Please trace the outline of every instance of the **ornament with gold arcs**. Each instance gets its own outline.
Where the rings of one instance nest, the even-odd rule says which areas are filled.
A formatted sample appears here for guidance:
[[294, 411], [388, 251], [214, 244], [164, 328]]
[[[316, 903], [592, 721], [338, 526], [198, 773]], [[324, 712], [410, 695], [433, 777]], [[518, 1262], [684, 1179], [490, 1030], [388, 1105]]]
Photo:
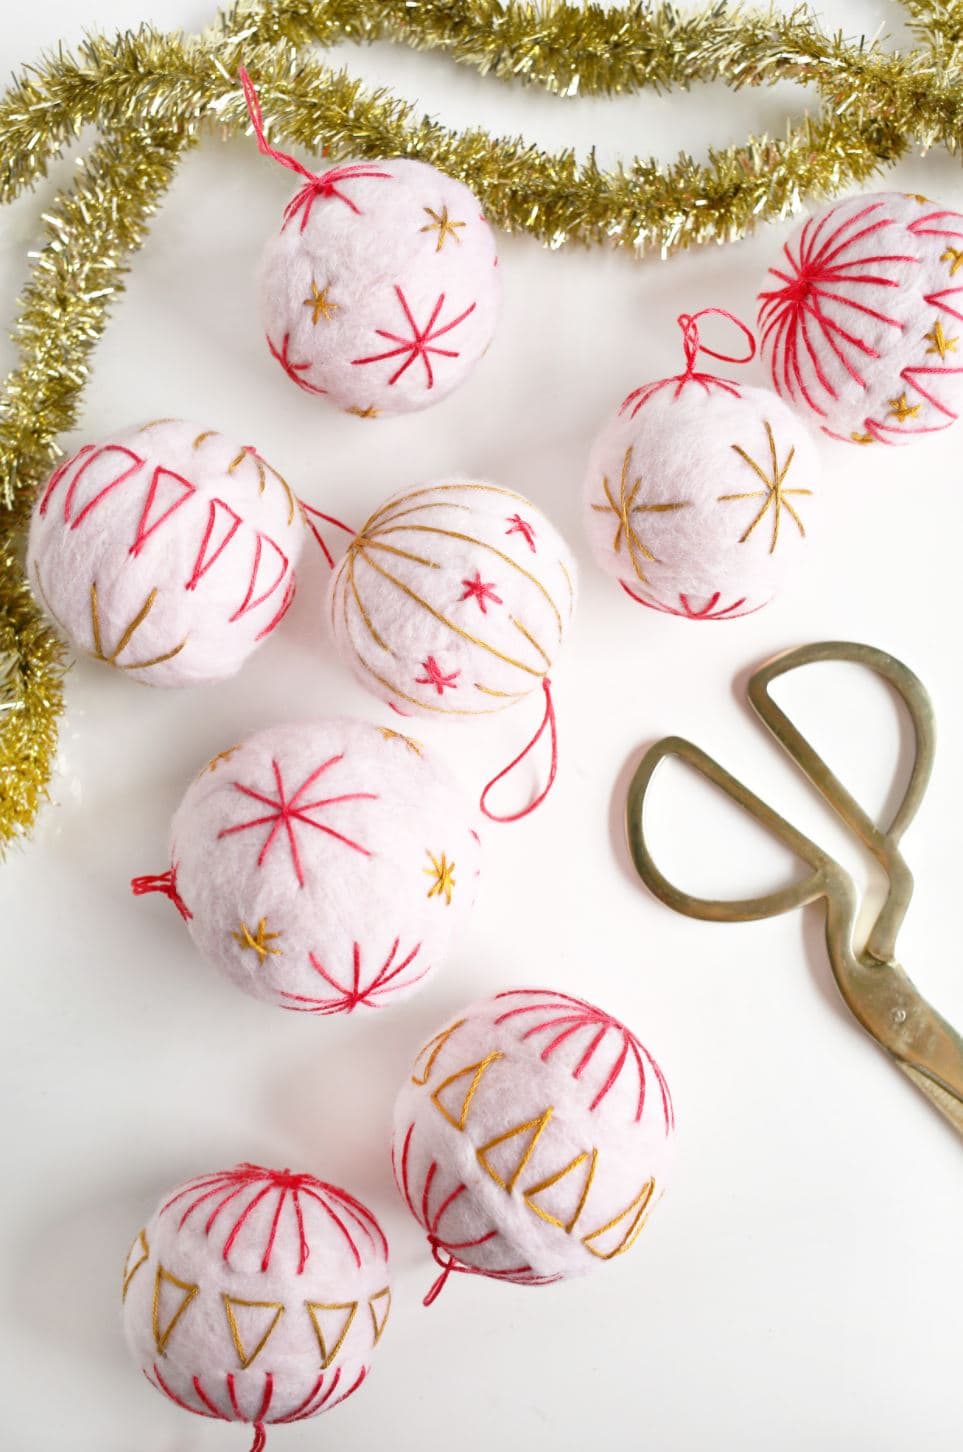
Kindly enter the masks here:
[[204, 769], [189, 786], [172, 822], [167, 870], [132, 880], [135, 894], [162, 893], [175, 905], [202, 955], [244, 991], [281, 1007], [323, 1016], [387, 1006], [418, 988], [443, 962], [456, 943], [473, 903], [481, 849], [471, 809], [437, 755], [397, 732], [362, 722], [322, 720], [269, 728], [213, 758], [214, 770]]
[[[686, 364], [683, 373], [634, 389], [596, 438], [585, 477], [583, 518], [595, 558], [633, 600], [657, 612], [695, 620], [729, 620], [751, 613], [768, 602], [807, 554], [811, 527], [818, 517], [820, 467], [816, 451], [804, 425], [775, 393], [718, 376], [697, 367], [700, 353], [732, 363], [749, 363], [756, 347], [750, 331], [722, 309], [680, 316]], [[699, 320], [717, 313], [741, 327], [749, 345], [746, 357], [731, 357], [708, 348], [700, 341]]]
[[610, 1014], [564, 992], [522, 989], [504, 992], [470, 1006], [424, 1044], [396, 1101], [392, 1156], [397, 1185], [407, 1207], [425, 1230], [431, 1255], [442, 1271], [425, 1300], [429, 1305], [453, 1272], [475, 1274], [523, 1285], [544, 1285], [593, 1270], [632, 1251], [665, 1189], [676, 1122], [670, 1092], [663, 1071], [637, 1037]]
[[124, 1328], [130, 1351], [148, 1382], [173, 1405], [199, 1416], [248, 1424], [255, 1434], [251, 1452], [262, 1452], [269, 1428], [300, 1422], [336, 1406], [362, 1386], [387, 1323], [391, 1304], [387, 1241], [375, 1216], [352, 1194], [308, 1175], [241, 1164], [230, 1170], [200, 1176], [171, 1191], [134, 1238], [123, 1268], [121, 1287]]

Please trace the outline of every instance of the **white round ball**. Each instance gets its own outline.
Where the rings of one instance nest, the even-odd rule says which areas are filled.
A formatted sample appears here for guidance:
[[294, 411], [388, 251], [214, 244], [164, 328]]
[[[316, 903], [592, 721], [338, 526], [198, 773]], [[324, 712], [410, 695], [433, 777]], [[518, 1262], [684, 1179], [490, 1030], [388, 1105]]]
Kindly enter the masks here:
[[171, 1192], [132, 1243], [124, 1267], [122, 1285], [124, 1331], [133, 1357], [153, 1386], [182, 1409], [213, 1418], [265, 1426], [297, 1422], [332, 1408], [362, 1385], [389, 1314], [388, 1244], [374, 1215], [350, 1194], [308, 1176], [240, 1164], [233, 1170], [201, 1176]]
[[692, 377], [649, 387], [630, 397], [597, 437], [591, 452], [584, 488], [584, 523], [593, 552], [602, 569], [620, 581], [633, 598], [660, 611], [692, 619], [733, 619], [765, 605], [805, 556], [820, 480], [819, 458], [805, 426], [773, 392], [715, 378], [707, 385]]
[[563, 993], [520, 989], [473, 1004], [423, 1047], [396, 1102], [393, 1147], [394, 1176], [410, 1211], [425, 1229], [437, 1264], [523, 1284], [539, 1284], [585, 1273], [631, 1249], [665, 1187], [675, 1119], [666, 1079], [653, 1058], [629, 1030], [601, 1010]]
[[421, 409], [443, 398], [467, 377], [490, 343], [498, 314], [499, 288], [494, 237], [471, 190], [428, 164], [407, 160], [339, 163], [293, 197], [278, 235], [269, 242], [262, 259], [260, 285], [262, 319], [270, 351], [293, 382], [310, 393], [323, 394], [348, 411], [365, 417]]
[[963, 407], [963, 214], [918, 195], [888, 192], [849, 197], [808, 218], [793, 232], [760, 295], [759, 322], [762, 352], [769, 365], [774, 386], [791, 404], [832, 437], [859, 444], [904, 443], [953, 424]]
[[519, 494], [485, 482], [455, 481], [428, 485], [397, 493], [367, 520], [331, 577], [330, 614], [336, 647], [368, 689], [406, 714], [465, 717], [499, 711], [541, 686], [556, 658], [574, 611], [576, 566], [568, 546], [542, 512]]
[[443, 963], [473, 905], [480, 852], [473, 811], [443, 764], [419, 743], [388, 728], [359, 721], [335, 719], [270, 727], [215, 757], [189, 787], [171, 822], [171, 879], [195, 943], [203, 955], [238, 986], [257, 997], [290, 1009], [326, 1014], [387, 1005], [407, 995]]
[[234, 674], [260, 642], [276, 628], [294, 597], [296, 564], [305, 532], [298, 502], [286, 481], [256, 452], [198, 424], [179, 420], [161, 420], [115, 434], [97, 445], [86, 445], [57, 469], [39, 495], [31, 518], [26, 567], [34, 592], [75, 648], [139, 680], [154, 685], [179, 686], [220, 679]]

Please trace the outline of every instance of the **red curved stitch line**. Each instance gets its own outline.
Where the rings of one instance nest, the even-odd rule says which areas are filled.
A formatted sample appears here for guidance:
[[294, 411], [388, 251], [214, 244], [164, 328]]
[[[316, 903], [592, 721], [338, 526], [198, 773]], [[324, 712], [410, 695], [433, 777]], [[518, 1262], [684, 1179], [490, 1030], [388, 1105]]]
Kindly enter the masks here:
[[317, 1202], [333, 1222], [341, 1231], [349, 1245], [358, 1268], [361, 1266], [361, 1258], [356, 1244], [345, 1224], [326, 1201], [312, 1189], [305, 1189], [303, 1193], [309, 1198]]
[[[157, 1381], [153, 1384], [160, 1389], [171, 1401], [184, 1410], [200, 1416], [211, 1417], [211, 1413], [191, 1406], [178, 1397], [165, 1382], [155, 1361], [152, 1368]], [[142, 1369], [146, 1378], [151, 1382], [151, 1378], [146, 1369]]]
[[[958, 418], [958, 414], [943, 404], [918, 382], [918, 375], [944, 377], [948, 375], [958, 375], [963, 373], [963, 368], [943, 369], [921, 365], [917, 367], [907, 365], [902, 371], [900, 377], [912, 387], [936, 409], [948, 417], [951, 422]], [[907, 432], [914, 432], [917, 430], [907, 430]], [[940, 425], [941, 428], [949, 425]]]
[[944, 217], [954, 218], [963, 224], [963, 215], [950, 209], [942, 209], [936, 212], [915, 219], [907, 225], [907, 230], [914, 235], [929, 235], [945, 237], [963, 237], [963, 227], [954, 230], [932, 229], [921, 224], [939, 220]]
[[273, 1394], [273, 1373], [267, 1372], [265, 1375], [265, 1389], [261, 1406], [252, 1421], [256, 1424], [263, 1422], [266, 1418], [271, 1402]]
[[[803, 341], [819, 383], [828, 395], [835, 400], [839, 398], [834, 386], [824, 373], [820, 360], [810, 338], [805, 314], [802, 319], [801, 330]], [[812, 400], [806, 397], [812, 408], [821, 415], [825, 417], [825, 411]]]
[[227, 1195], [214, 1207], [205, 1224], [205, 1235], [209, 1235], [218, 1217], [223, 1209], [249, 1186], [250, 1181], [246, 1179], [243, 1183], [231, 1189]]
[[[824, 314], [815, 312], [816, 317], [825, 341], [853, 380], [859, 384], [864, 390], [867, 386], [865, 380], [845, 355], [832, 335], [832, 331], [838, 331], [848, 343], [855, 341], [843, 330], [826, 318]], [[878, 359], [879, 354], [863, 345], [858, 345], [862, 351]]]
[[[574, 1022], [577, 1026], [586, 1024], [586, 1016], [582, 1013], [568, 1014], [559, 1018], [545, 1020], [527, 1029], [521, 1036], [522, 1042], [542, 1031]], [[516, 1014], [526, 1011], [521, 1009], [511, 1011]], [[537, 1009], [543, 1008], [543, 1005], [533, 1006]], [[551, 1012], [555, 1010], [546, 1009]]]
[[295, 597], [296, 591], [296, 580], [293, 572], [280, 607], [268, 624], [255, 635], [255, 641], [259, 641], [265, 638], [275, 630], [287, 613]]
[[351, 1219], [366, 1236], [373, 1249], [377, 1250], [378, 1246], [373, 1233], [376, 1229], [380, 1240], [382, 1253], [387, 1257], [388, 1249], [387, 1242], [377, 1223], [368, 1213], [365, 1207], [355, 1200], [345, 1192], [329, 1187], [347, 1217]]
[[292, 1198], [294, 1206], [299, 1239], [299, 1254], [297, 1274], [303, 1274], [310, 1252], [310, 1248], [306, 1238], [302, 1211], [300, 1203], [298, 1190], [296, 1186], [292, 1191]]
[[612, 1024], [603, 1023], [589, 1044], [577, 1066], [572, 1072], [572, 1077], [579, 1080], [582, 1074], [594, 1056]]
[[553, 1052], [572, 1035], [578, 1032], [585, 1026], [584, 1021], [579, 1021], [566, 1028], [542, 1051], [540, 1056], [543, 1062], [546, 1062]]
[[831, 208], [822, 218], [817, 232], [827, 223], [831, 221], [837, 221], [836, 227], [823, 241], [818, 252], [810, 251], [810, 259], [817, 263], [823, 260], [827, 248], [832, 247], [833, 243], [845, 233], [848, 228], [859, 224], [863, 219], [879, 209], [883, 205], [882, 201], [868, 204], [863, 208], [840, 221], [836, 218], [840, 207]]
[[[176, 472], [158, 465], [154, 469], [149, 486], [146, 500], [138, 523], [134, 541], [130, 548], [129, 553], [135, 556], [139, 554], [147, 539], [152, 535], [190, 498], [197, 492], [196, 486]], [[185, 491], [145, 530], [144, 526], [155, 498], [161, 475], [165, 475], [185, 486]]]
[[226, 1378], [226, 1383], [232, 1408], [235, 1414], [236, 1419], [242, 1421], [248, 1420], [241, 1411], [236, 1397], [234, 1373], [227, 1373]]
[[[825, 269], [842, 253], [854, 247], [864, 238], [895, 225], [895, 220], [891, 218], [882, 218], [843, 240], [830, 250], [821, 252], [818, 257], [817, 262], [821, 269]], [[885, 260], [911, 261], [919, 261], [915, 256], [896, 255]], [[878, 259], [874, 257], [869, 259], [860, 258], [859, 261], [874, 261]]]
[[186, 1222], [197, 1208], [205, 1201], [220, 1193], [225, 1183], [223, 1179], [220, 1179], [190, 1203], [182, 1214], [178, 1223], [178, 1231], [182, 1230]]
[[[87, 457], [70, 482], [64, 500], [64, 522], [69, 523], [72, 530], [77, 528], [80, 524], [108, 493], [131, 477], [145, 464], [146, 460], [122, 445], [106, 445]], [[69, 511], [78, 483], [90, 464], [105, 454], [115, 452], [122, 453], [134, 461], [126, 470], [101, 488], [99, 492], [85, 505], [74, 519], [70, 519]]]
[[[208, 520], [191, 575], [185, 585], [185, 589], [194, 590], [202, 577], [206, 574], [227, 547], [242, 522], [240, 516], [224, 501], [218, 498], [212, 498], [209, 502]], [[223, 539], [208, 561], [204, 561], [204, 555], [212, 535], [217, 512], [218, 504], [232, 516], [234, 521]]]
[[261, 1265], [262, 1272], [266, 1272], [270, 1263], [270, 1259], [274, 1246], [279, 1221], [284, 1205], [287, 1194], [287, 1187], [283, 1186], [279, 1188], [278, 1200], [270, 1228], [267, 1243]]
[[161, 1205], [159, 1213], [163, 1214], [178, 1201], [193, 1193], [197, 1189], [224, 1182], [227, 1177], [222, 1171], [208, 1176], [202, 1176], [176, 1191]]
[[271, 1419], [271, 1425], [277, 1425], [292, 1422], [308, 1415], [306, 1409], [321, 1389], [324, 1381], [324, 1375], [322, 1372], [318, 1377], [314, 1386], [307, 1396], [291, 1411], [286, 1414]]
[[350, 1397], [361, 1385], [367, 1376], [368, 1370], [367, 1366], [363, 1366], [351, 1387], [337, 1398], [331, 1404], [331, 1408], [339, 1404]]
[[801, 305], [800, 310], [808, 313], [816, 319], [828, 341], [833, 345], [833, 341], [829, 336], [830, 331], [836, 333], [845, 341], [869, 357], [875, 359], [880, 357], [879, 352], [850, 332], [832, 318], [817, 304], [807, 302]]
[[401, 1178], [399, 1179], [396, 1172], [396, 1181], [414, 1219], [418, 1221], [418, 1216], [411, 1199], [408, 1183], [408, 1157], [412, 1135], [415, 1126], [413, 1121], [408, 1130], [403, 1144], [401, 1160]]
[[271, 1186], [267, 1185], [260, 1189], [242, 1210], [227, 1238], [222, 1249], [222, 1257], [225, 1263], [229, 1265], [229, 1258], [230, 1252], [244, 1224], [254, 1209], [270, 1192]]
[[467, 1187], [463, 1181], [445, 1198], [439, 1207], [430, 1225], [425, 1221], [425, 1228], [429, 1230], [431, 1235], [437, 1236], [441, 1222], [450, 1205], [456, 1201]]
[[954, 296], [963, 292], [963, 288], [951, 288], [927, 295], [924, 299], [926, 303], [939, 308], [947, 313], [958, 321], [963, 321], [963, 314], [947, 304], [944, 299], [950, 296]]
[[290, 333], [285, 333], [280, 351], [277, 349], [269, 335], [265, 333], [265, 338], [272, 356], [280, 365], [289, 378], [305, 391], [317, 395], [326, 395], [328, 390], [314, 385], [298, 375], [308, 370], [313, 366], [310, 360], [294, 363], [289, 359], [288, 354], [290, 339]]
[[815, 284], [810, 291], [813, 296], [830, 299], [881, 322], [894, 327], [901, 331], [905, 331], [905, 323], [856, 301], [843, 295], [828, 291]]
[[193, 1385], [196, 1393], [205, 1406], [209, 1408], [212, 1415], [218, 1419], [228, 1421], [230, 1420], [207, 1395], [204, 1391], [198, 1375], [193, 1375]]
[[96, 446], [92, 444], [85, 445], [73, 455], [65, 458], [52, 474], [48, 482], [38, 509], [39, 516], [45, 517], [48, 505], [51, 497], [56, 488], [74, 464], [87, 454], [94, 450]]
[[499, 1235], [499, 1231], [495, 1227], [486, 1233], [474, 1239], [461, 1242], [450, 1242], [433, 1235], [429, 1236], [430, 1243], [435, 1247], [450, 1254], [454, 1251], [477, 1247], [490, 1241]]
[[[543, 676], [542, 685], [545, 697], [545, 708], [541, 723], [532, 738], [513, 760], [489, 781], [482, 792], [479, 803], [482, 813], [492, 821], [505, 824], [517, 821], [527, 816], [539, 807], [549, 794], [557, 775], [558, 767], [558, 744], [556, 719], [549, 676]], [[551, 754], [548, 777], [545, 785], [530, 802], [516, 812], [503, 815], [489, 811], [485, 801], [490, 791], [514, 769], [536, 746], [546, 729], [550, 732]]]
[[[256, 535], [254, 559], [246, 594], [241, 604], [229, 619], [232, 623], [247, 613], [256, 609], [275, 593], [284, 579], [289, 569], [289, 559], [277, 543], [269, 536], [257, 530]], [[280, 571], [269, 587], [253, 600], [252, 597], [259, 569], [263, 543], [270, 545], [276, 552], [280, 560]]]
[[430, 1223], [429, 1195], [431, 1186], [438, 1168], [437, 1161], [432, 1160], [424, 1180], [421, 1204], [422, 1212], [421, 1223], [427, 1228]]
[[315, 1405], [311, 1405], [314, 1398], [322, 1387], [324, 1380], [323, 1373], [319, 1378], [311, 1394], [294, 1412], [281, 1417], [272, 1419], [272, 1426], [310, 1418], [319, 1413], [326, 1405], [338, 1385], [341, 1375], [341, 1367], [338, 1366], [328, 1387]]

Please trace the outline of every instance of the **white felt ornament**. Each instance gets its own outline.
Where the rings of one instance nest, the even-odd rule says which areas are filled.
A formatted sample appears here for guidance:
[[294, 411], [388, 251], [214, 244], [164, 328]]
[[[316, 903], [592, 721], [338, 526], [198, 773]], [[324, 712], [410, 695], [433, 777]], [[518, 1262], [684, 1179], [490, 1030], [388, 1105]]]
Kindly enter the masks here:
[[112, 435], [97, 445], [87, 444], [56, 470], [34, 504], [26, 564], [34, 591], [73, 645], [96, 659], [151, 685], [179, 686], [220, 679], [236, 672], [256, 646], [277, 627], [295, 595], [294, 567], [303, 542], [303, 517], [291, 487], [252, 447], [235, 443], [217, 432], [183, 420], [160, 420]]
[[[524, 497], [493, 484], [470, 481], [447, 481], [405, 490], [386, 501], [357, 532], [331, 579], [330, 612], [335, 644], [363, 684], [403, 714], [463, 718], [500, 711], [541, 687], [545, 694], [545, 716], [529, 750], [547, 728], [551, 733], [553, 758], [549, 787], [555, 770], [555, 724], [549, 674], [570, 623], [575, 603], [576, 565], [567, 545], [542, 512]], [[512, 769], [521, 756], [493, 780], [497, 781]], [[546, 787], [526, 811], [545, 797]]]
[[261, 151], [298, 173], [305, 182], [286, 208], [280, 231], [268, 244], [260, 266], [261, 316], [270, 352], [292, 381], [311, 394], [324, 395], [349, 412], [365, 418], [420, 409], [442, 399], [467, 377], [490, 343], [496, 324], [500, 294], [494, 238], [476, 197], [466, 186], [423, 162], [401, 159], [344, 162], [316, 175], [266, 142], [255, 91], [242, 71], [247, 101]]
[[653, 1058], [629, 1030], [598, 1008], [560, 992], [528, 989], [502, 993], [468, 1007], [423, 1047], [396, 1102], [393, 1153], [396, 1180], [407, 1205], [426, 1232], [433, 1257], [443, 1271], [425, 1301], [429, 1305], [454, 1270], [527, 1285], [540, 1285], [587, 1272], [631, 1249], [665, 1187], [675, 1118], [666, 1079]]
[[324, 1015], [385, 1005], [405, 996], [442, 963], [472, 907], [480, 850], [471, 810], [444, 766], [419, 743], [393, 730], [359, 721], [336, 719], [271, 727], [216, 755], [189, 787], [172, 821], [169, 870], [157, 876], [133, 879], [134, 892], [162, 891], [176, 904], [200, 952], [243, 990], [282, 1007]]
[[850, 197], [807, 219], [788, 240], [778, 265], [769, 270], [773, 281], [760, 295], [759, 323], [763, 355], [769, 363], [774, 386], [789, 402], [831, 437], [860, 444], [905, 443], [954, 423], [963, 406], [963, 263], [963, 214], [917, 195], [889, 192]]
[[766, 605], [804, 556], [820, 473], [817, 453], [805, 426], [775, 393], [696, 370], [698, 352], [730, 362], [749, 362], [756, 346], [749, 330], [725, 313], [747, 336], [750, 350], [745, 358], [731, 358], [704, 347], [699, 340], [698, 319], [723, 310], [711, 309], [680, 317], [687, 366], [682, 374], [646, 385], [630, 394], [594, 441], [584, 485], [584, 523], [596, 560], [635, 601], [661, 612], [697, 620], [731, 620]]
[[311, 1176], [242, 1164], [229, 1171], [201, 1176], [171, 1192], [133, 1241], [122, 1272], [123, 1324], [131, 1352], [149, 1382], [178, 1407], [204, 1417], [251, 1424], [256, 1432], [252, 1452], [264, 1447], [268, 1425], [295, 1423], [331, 1409], [360, 1387], [367, 1374], [390, 1311], [387, 1241], [374, 1215], [354, 1197]]

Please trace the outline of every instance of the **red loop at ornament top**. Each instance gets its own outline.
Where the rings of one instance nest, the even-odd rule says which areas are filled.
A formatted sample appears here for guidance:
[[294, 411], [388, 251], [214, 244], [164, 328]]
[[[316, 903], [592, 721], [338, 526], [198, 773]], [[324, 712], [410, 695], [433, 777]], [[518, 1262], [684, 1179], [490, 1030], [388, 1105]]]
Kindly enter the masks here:
[[[558, 767], [557, 725], [549, 678], [545, 676], [542, 682], [545, 698], [545, 708], [541, 723], [534, 735], [520, 753], [487, 784], [482, 792], [479, 805], [484, 815], [494, 822], [508, 823], [520, 820], [531, 813], [545, 800], [556, 778]], [[526, 806], [511, 814], [501, 815], [489, 810], [486, 800], [493, 787], [515, 769], [536, 746], [547, 728], [550, 734], [551, 756], [548, 779], [543, 789]]]
[[[756, 351], [756, 343], [754, 335], [750, 328], [728, 310], [713, 307], [700, 310], [695, 315], [684, 314], [678, 315], [677, 322], [683, 334], [683, 346], [686, 365], [686, 375], [695, 375], [694, 363], [698, 353], [702, 352], [717, 360], [740, 365], [753, 361]], [[748, 342], [749, 350], [745, 357], [730, 355], [713, 350], [701, 342], [698, 324], [701, 318], [714, 315], [726, 318], [740, 329]]]

